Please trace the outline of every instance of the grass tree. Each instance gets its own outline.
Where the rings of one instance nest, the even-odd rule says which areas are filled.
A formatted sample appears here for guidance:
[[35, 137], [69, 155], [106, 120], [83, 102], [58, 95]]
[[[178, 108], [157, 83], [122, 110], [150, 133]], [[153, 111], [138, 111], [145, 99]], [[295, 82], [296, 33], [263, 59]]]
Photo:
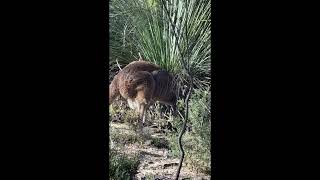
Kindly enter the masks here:
[[[109, 25], [110, 41], [109, 45], [110, 55], [110, 67], [118, 68], [115, 66], [117, 58], [120, 65], [126, 65], [134, 59], [138, 59], [140, 53], [144, 59], [150, 61], [175, 74], [182, 83], [186, 83], [187, 77], [183, 65], [184, 61], [188, 65], [188, 69], [194, 78], [194, 84], [195, 88], [204, 88], [210, 84], [211, 70], [211, 19], [211, 4], [210, 0], [112, 0], [110, 4]], [[191, 55], [186, 62], [185, 56], [187, 54]], [[179, 45], [181, 50], [179, 52]]]

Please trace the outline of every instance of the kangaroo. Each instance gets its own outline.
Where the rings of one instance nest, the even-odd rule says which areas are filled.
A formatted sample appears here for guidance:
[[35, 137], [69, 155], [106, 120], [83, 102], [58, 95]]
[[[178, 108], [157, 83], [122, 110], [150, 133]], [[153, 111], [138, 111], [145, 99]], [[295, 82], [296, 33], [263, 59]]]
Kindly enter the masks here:
[[145, 121], [145, 113], [149, 106], [157, 101], [172, 106], [175, 113], [176, 107], [176, 103], [177, 99], [174, 88], [173, 76], [166, 71], [161, 69], [160, 67], [147, 61], [140, 60], [138, 61], [134, 61], [130, 63], [119, 72], [114, 78], [109, 86], [109, 103], [110, 106], [116, 97], [121, 96], [126, 99], [130, 108], [135, 109], [139, 113], [140, 121], [139, 125], [141, 129]]
[[160, 103], [172, 106], [172, 107], [175, 113], [176, 112], [176, 108], [177, 98], [175, 89], [175, 82], [173, 76], [166, 71], [164, 70], [157, 70], [152, 72], [153, 77], [155, 81], [156, 87], [153, 93], [153, 99], [152, 103], [154, 103], [156, 101], [160, 102]]

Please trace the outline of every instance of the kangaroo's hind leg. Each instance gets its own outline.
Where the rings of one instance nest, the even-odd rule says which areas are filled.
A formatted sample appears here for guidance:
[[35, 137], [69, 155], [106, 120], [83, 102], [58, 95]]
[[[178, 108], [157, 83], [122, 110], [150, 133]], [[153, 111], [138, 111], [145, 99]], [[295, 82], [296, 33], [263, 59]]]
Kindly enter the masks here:
[[146, 111], [148, 107], [148, 101], [150, 101], [148, 97], [146, 97], [145, 89], [143, 89], [139, 91], [137, 96], [136, 101], [138, 104], [138, 108], [137, 108], [139, 115], [139, 127], [141, 131], [144, 125], [145, 125], [146, 119]]
[[146, 111], [148, 110], [149, 106], [152, 101], [154, 89], [155, 88], [155, 84], [153, 80], [153, 79], [150, 78], [148, 82], [149, 83], [144, 84], [143, 88], [142, 89], [138, 91], [137, 98], [138, 103], [139, 101], [139, 108], [140, 120], [141, 124], [139, 125], [144, 126], [146, 123]]
[[146, 112], [148, 109], [150, 105], [150, 103], [148, 104], [142, 103], [141, 105], [140, 103], [139, 114], [140, 114], [140, 118], [143, 124], [145, 124], [146, 120]]
[[139, 129], [142, 130], [145, 122], [145, 117], [146, 105], [145, 103], [141, 103], [140, 105], [139, 103]]

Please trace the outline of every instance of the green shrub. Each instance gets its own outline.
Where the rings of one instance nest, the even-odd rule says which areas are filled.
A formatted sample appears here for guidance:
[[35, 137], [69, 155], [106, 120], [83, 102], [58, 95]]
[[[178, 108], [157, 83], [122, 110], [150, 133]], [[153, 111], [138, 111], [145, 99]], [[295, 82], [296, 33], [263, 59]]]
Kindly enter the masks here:
[[[182, 143], [185, 150], [185, 158], [184, 162], [188, 164], [191, 168], [201, 172], [209, 174], [211, 171], [211, 159], [210, 155], [211, 147], [211, 110], [210, 106], [211, 100], [211, 95], [209, 89], [205, 91], [195, 90], [189, 104], [190, 108], [189, 114], [189, 118], [187, 126], [191, 127], [191, 130], [186, 132], [183, 137]], [[178, 134], [181, 130], [182, 124], [183, 123], [181, 119], [175, 119], [173, 126], [178, 129], [178, 133], [172, 133], [171, 132], [169, 143], [170, 141], [170, 151], [172, 156], [179, 157], [180, 153], [177, 141]]]
[[112, 105], [109, 106], [109, 116], [111, 119], [111, 121], [116, 121], [120, 123], [124, 123], [124, 122], [130, 125], [130, 126], [133, 125], [134, 127], [139, 117], [138, 113], [128, 107], [127, 102], [124, 101], [119, 98], [115, 100]]
[[113, 149], [109, 151], [109, 179], [114, 180], [129, 180], [133, 178], [134, 174], [135, 173], [138, 166], [139, 161], [137, 156], [129, 157], [125, 156], [127, 155], [122, 154], [117, 151]]

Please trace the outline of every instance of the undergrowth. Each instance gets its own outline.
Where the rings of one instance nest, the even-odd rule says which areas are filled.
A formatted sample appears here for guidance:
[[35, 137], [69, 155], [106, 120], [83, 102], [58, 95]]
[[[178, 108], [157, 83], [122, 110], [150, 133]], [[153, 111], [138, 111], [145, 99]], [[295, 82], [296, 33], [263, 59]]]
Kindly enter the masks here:
[[128, 180], [132, 179], [135, 173], [139, 163], [137, 154], [132, 156], [134, 157], [129, 157], [126, 155], [116, 150], [112, 149], [109, 152], [109, 179], [114, 180]]
[[[194, 90], [193, 95], [190, 101], [190, 106], [189, 119], [187, 125], [187, 130], [183, 137], [182, 143], [186, 152], [185, 155], [184, 166], [185, 166], [194, 171], [209, 174], [211, 173], [211, 158], [210, 154], [211, 150], [211, 110], [210, 106], [211, 102], [211, 92], [209, 88], [206, 91]], [[164, 148], [169, 149], [171, 156], [178, 158], [181, 156], [177, 142], [177, 138], [182, 126], [183, 120], [180, 116], [173, 117], [169, 115], [168, 111], [161, 110], [161, 106], [157, 105], [152, 106], [148, 114], [149, 120], [150, 120], [159, 127], [163, 127], [166, 123], [171, 122], [172, 125], [177, 131], [166, 131], [165, 138], [148, 137], [142, 136], [133, 130], [138, 117], [136, 113], [127, 107], [126, 103], [122, 103], [116, 102], [119, 104], [111, 106], [110, 111], [110, 115], [112, 119], [117, 119], [122, 124], [129, 128], [127, 129], [113, 129], [111, 133], [111, 137], [113, 141], [120, 145], [146, 142], [147, 140], [151, 140], [150, 146], [151, 145], [158, 148]], [[178, 100], [178, 108], [182, 115], [184, 114], [183, 110], [184, 104], [183, 100]], [[119, 158], [118, 156], [113, 158]], [[163, 113], [159, 112], [163, 111]]]
[[[186, 132], [183, 137], [183, 141], [182, 143], [186, 152], [185, 163], [188, 167], [198, 172], [210, 174], [211, 170], [211, 159], [210, 155], [211, 149], [211, 115], [210, 106], [211, 96], [209, 91], [201, 92], [196, 90], [193, 96], [190, 101], [190, 114], [188, 123], [190, 128]], [[173, 132], [169, 135], [170, 149], [171, 154], [175, 157], [179, 157], [180, 153], [177, 141], [178, 134], [181, 130], [182, 125], [182, 121], [180, 118], [176, 118], [173, 124], [173, 126], [177, 128], [179, 132]], [[180, 106], [182, 106], [183, 102], [180, 102]]]

